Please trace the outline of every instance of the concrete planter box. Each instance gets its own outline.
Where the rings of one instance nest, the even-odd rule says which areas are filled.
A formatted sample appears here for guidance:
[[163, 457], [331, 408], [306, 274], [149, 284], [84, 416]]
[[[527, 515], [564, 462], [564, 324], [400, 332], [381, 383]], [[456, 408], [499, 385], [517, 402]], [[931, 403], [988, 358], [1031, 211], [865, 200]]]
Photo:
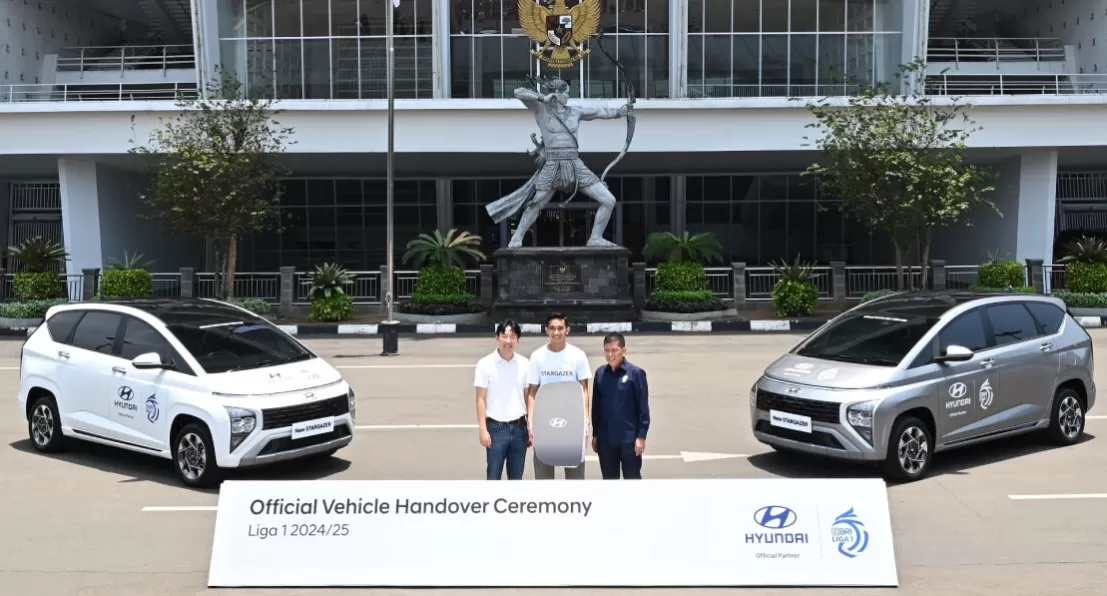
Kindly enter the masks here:
[[43, 323], [43, 318], [12, 318], [0, 317], [0, 328], [15, 329], [23, 329], [35, 327]]
[[1073, 307], [1069, 309], [1074, 316], [1107, 316], [1107, 308]]
[[726, 310], [697, 312], [695, 313], [682, 313], [642, 310], [640, 316], [642, 321], [659, 321], [663, 322], [684, 321], [701, 321], [714, 320], [737, 317], [739, 312], [735, 309], [728, 309]]
[[395, 311], [394, 316], [395, 320], [406, 323], [427, 324], [479, 324], [487, 321], [487, 314], [483, 312], [452, 315], [425, 315], [406, 313]]

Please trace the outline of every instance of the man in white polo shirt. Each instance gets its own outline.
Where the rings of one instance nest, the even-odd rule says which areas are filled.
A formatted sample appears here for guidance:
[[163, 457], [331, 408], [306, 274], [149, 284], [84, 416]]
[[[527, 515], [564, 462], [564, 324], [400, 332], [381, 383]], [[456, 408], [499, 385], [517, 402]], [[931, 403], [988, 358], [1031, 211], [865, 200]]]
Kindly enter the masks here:
[[497, 349], [478, 361], [475, 372], [476, 402], [480, 444], [486, 448], [486, 476], [488, 480], [501, 480], [506, 462], [508, 480], [521, 480], [524, 472], [526, 454], [530, 441], [525, 391], [529, 362], [527, 358], [514, 352], [521, 334], [520, 325], [509, 319], [499, 324], [496, 329]]
[[[581, 448], [582, 461], [578, 467], [564, 468], [565, 479], [585, 479], [584, 446], [588, 443], [591, 435], [589, 380], [592, 375], [587, 356], [581, 349], [568, 343], [565, 338], [570, 331], [566, 317], [558, 312], [547, 316], [546, 331], [549, 342], [532, 353], [527, 378], [527, 408], [528, 420], [533, 421], [534, 404], [538, 389], [541, 385], [560, 382], [579, 383], [582, 389], [582, 405], [586, 431], [585, 441]], [[536, 455], [533, 459], [535, 479], [555, 479], [554, 467], [541, 462]], [[529, 438], [533, 443], [533, 430], [530, 426]]]

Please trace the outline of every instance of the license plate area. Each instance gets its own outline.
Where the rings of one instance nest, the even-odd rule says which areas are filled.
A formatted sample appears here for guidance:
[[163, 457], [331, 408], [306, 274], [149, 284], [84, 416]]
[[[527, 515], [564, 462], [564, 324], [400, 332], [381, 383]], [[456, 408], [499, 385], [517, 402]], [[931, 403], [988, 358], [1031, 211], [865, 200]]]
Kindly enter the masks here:
[[322, 434], [328, 433], [334, 430], [334, 417], [326, 417], [312, 420], [297, 422], [292, 427], [291, 439], [295, 440]]
[[770, 424], [773, 426], [806, 433], [811, 433], [813, 429], [811, 417], [774, 410], [770, 410]]

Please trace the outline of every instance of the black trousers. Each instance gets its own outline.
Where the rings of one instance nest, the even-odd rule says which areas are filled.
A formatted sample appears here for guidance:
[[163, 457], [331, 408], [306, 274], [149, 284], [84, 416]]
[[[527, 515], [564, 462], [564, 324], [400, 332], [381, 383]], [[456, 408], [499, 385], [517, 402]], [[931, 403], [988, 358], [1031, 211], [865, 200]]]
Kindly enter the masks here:
[[641, 479], [642, 457], [634, 453], [634, 442], [622, 443], [617, 444], [605, 443], [601, 441], [598, 445], [598, 457], [601, 470], [602, 478], [606, 480], [613, 479], [620, 479], [620, 471], [623, 479]]

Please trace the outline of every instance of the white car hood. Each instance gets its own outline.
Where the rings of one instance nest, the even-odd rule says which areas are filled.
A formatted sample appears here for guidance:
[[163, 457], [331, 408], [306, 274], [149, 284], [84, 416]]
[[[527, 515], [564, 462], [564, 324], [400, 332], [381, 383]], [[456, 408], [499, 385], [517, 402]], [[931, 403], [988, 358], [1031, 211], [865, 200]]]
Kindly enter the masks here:
[[337, 383], [343, 380], [341, 374], [321, 358], [273, 366], [211, 375], [212, 391], [229, 395], [262, 397], [312, 389]]

